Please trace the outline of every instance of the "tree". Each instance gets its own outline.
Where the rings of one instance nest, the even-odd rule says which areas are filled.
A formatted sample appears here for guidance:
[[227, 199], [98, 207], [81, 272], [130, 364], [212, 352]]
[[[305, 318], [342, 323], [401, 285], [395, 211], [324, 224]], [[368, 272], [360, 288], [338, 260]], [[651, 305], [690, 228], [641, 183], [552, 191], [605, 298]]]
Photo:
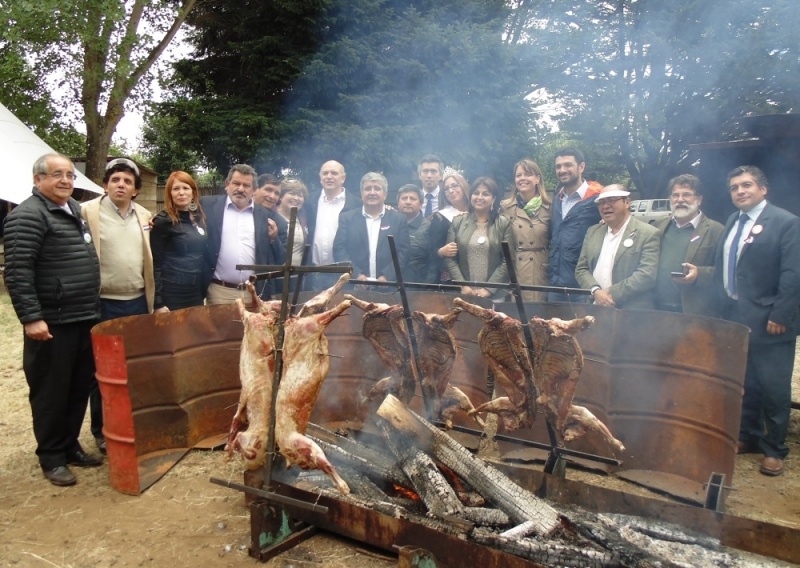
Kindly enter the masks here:
[[[289, 168], [312, 179], [323, 161], [334, 158], [346, 165], [351, 180], [368, 170], [380, 170], [403, 183], [413, 176], [417, 160], [427, 152], [441, 153], [447, 163], [465, 167], [472, 176], [486, 174], [510, 179], [513, 162], [529, 153], [532, 144], [526, 96], [528, 70], [521, 66], [515, 47], [502, 43], [502, 27], [507, 15], [503, 0], [444, 1], [358, 0], [244, 2], [240, 9], [251, 16], [246, 23], [221, 0], [211, 0], [192, 13], [194, 56], [179, 62], [173, 82], [175, 97], [157, 106], [156, 114], [175, 118], [177, 129], [161, 137], [179, 140], [223, 172], [236, 161], [250, 162], [266, 172]], [[257, 37], [243, 32], [257, 28]]]
[[114, 132], [125, 111], [125, 104], [138, 102], [145, 94], [136, 90], [143, 78], [153, 67], [195, 5], [197, 0], [41, 0], [5, 3], [1, 9], [8, 24], [0, 43], [19, 47], [33, 63], [35, 71], [50, 78], [63, 101], [61, 105], [75, 116], [81, 116], [86, 128], [86, 175], [98, 183], [101, 179]]
[[580, 132], [587, 143], [614, 142], [617, 160], [624, 164], [632, 181], [644, 197], [656, 197], [665, 191], [668, 178], [691, 167], [687, 162], [689, 144], [721, 139], [734, 139], [744, 135], [735, 120], [748, 114], [786, 112], [797, 108], [800, 96], [800, 63], [794, 50], [794, 35], [800, 21], [800, 14], [791, 0], [774, 0], [766, 3], [749, 0], [672, 0], [668, 2], [649, 2], [642, 0], [523, 0], [515, 3], [516, 11], [507, 23], [507, 40], [525, 47], [528, 54], [550, 69], [536, 84], [557, 100], [562, 110], [561, 125], [568, 130]]

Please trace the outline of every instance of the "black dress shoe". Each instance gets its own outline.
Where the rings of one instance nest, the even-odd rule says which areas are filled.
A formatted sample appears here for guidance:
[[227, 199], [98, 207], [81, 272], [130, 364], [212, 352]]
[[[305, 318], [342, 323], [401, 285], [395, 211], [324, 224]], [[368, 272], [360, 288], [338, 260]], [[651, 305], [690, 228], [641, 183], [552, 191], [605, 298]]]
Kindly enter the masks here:
[[80, 467], [93, 467], [102, 465], [103, 461], [102, 457], [90, 454], [88, 454], [81, 450], [74, 452], [67, 455], [67, 460], [68, 464]]
[[106, 439], [103, 437], [96, 437], [95, 440], [97, 448], [100, 453], [104, 455], [108, 453], [107, 452]]
[[77, 484], [77, 479], [67, 466], [59, 466], [51, 469], [43, 469], [43, 473], [46, 479], [55, 486], [69, 486]]

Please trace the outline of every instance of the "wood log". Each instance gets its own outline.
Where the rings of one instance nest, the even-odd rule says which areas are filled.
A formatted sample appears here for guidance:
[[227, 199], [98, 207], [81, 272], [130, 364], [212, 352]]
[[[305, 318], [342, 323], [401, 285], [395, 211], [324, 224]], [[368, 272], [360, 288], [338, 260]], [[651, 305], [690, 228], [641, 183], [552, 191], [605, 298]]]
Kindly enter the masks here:
[[527, 521], [508, 530], [498, 535], [505, 538], [514, 539], [518, 539], [523, 538], [533, 533], [535, 529], [535, 524], [530, 521]]
[[513, 523], [520, 524], [526, 521], [536, 522], [536, 533], [547, 537], [560, 526], [559, 516], [556, 510], [530, 492], [519, 486], [506, 476], [483, 461], [473, 456], [470, 451], [409, 409], [395, 397], [388, 395], [378, 410], [378, 415], [404, 434], [410, 437], [415, 447], [431, 455], [437, 460], [454, 471], [492, 503], [507, 514]]
[[355, 469], [359, 469], [358, 464], [363, 464], [366, 469], [361, 471], [374, 479], [378, 479], [401, 485], [408, 486], [409, 482], [406, 476], [391, 457], [359, 442], [350, 438], [336, 434], [313, 423], [309, 423], [305, 434], [318, 442], [323, 441], [330, 445], [323, 448], [327, 452], [327, 448], [337, 446], [336, 454], [332, 459], [338, 459]]
[[363, 474], [375, 480], [391, 484], [398, 484], [406, 487], [410, 487], [411, 483], [401, 468], [394, 464], [390, 467], [385, 467], [386, 465], [381, 459], [381, 463], [372, 462], [358, 455], [353, 454], [339, 446], [327, 442], [314, 436], [308, 436], [317, 443], [326, 455], [331, 463], [338, 467], [347, 467], [351, 469], [359, 471]]
[[463, 515], [464, 508], [449, 483], [438, 469], [432, 459], [426, 454], [415, 447], [408, 444], [408, 439], [398, 435], [386, 422], [381, 421], [380, 426], [383, 431], [389, 448], [398, 459], [398, 464], [409, 479], [417, 493], [425, 504], [430, 515], [440, 518]]
[[540, 563], [546, 566], [552, 566], [576, 568], [593, 568], [625, 566], [614, 553], [604, 550], [598, 550], [577, 546], [564, 545], [554, 542], [525, 539], [507, 538], [485, 529], [475, 529], [471, 536], [475, 542], [496, 548], [505, 552]]
[[500, 510], [482, 507], [465, 507], [463, 517], [467, 520], [475, 524], [486, 526], [506, 526], [511, 524], [507, 514]]

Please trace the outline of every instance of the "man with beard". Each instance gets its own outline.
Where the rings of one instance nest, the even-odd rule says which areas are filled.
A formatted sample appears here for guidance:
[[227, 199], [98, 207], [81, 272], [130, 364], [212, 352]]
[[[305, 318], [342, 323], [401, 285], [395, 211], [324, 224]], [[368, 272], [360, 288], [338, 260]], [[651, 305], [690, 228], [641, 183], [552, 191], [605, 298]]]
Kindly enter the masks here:
[[420, 159], [418, 163], [418, 177], [422, 185], [424, 199], [423, 212], [425, 218], [431, 217], [439, 208], [440, 189], [438, 184], [441, 182], [444, 169], [442, 159], [433, 154], [427, 154]]
[[[584, 180], [583, 175], [586, 165], [584, 155], [579, 149], [568, 147], [557, 151], [555, 159], [555, 167], [559, 185], [555, 190], [549, 227], [550, 233], [549, 245], [548, 282], [549, 286], [572, 288], [579, 287], [575, 277], [575, 270], [584, 238], [589, 227], [601, 220], [594, 200], [602, 187], [598, 182]], [[548, 302], [585, 302], [585, 296], [568, 294], [560, 292], [548, 292]]]
[[[201, 196], [201, 204], [206, 214], [208, 238], [205, 267], [208, 304], [232, 303], [241, 296], [249, 305], [251, 300], [245, 293], [245, 284], [254, 271], [250, 270], [237, 270], [236, 265], [280, 265], [285, 261], [286, 247], [279, 237], [279, 226], [274, 218], [278, 214], [264, 207], [258, 206], [253, 200], [257, 182], [257, 173], [250, 165], [238, 164], [231, 167], [225, 183], [226, 196]], [[259, 296], [267, 300], [275, 288], [269, 281], [262, 280], [256, 285]]]
[[699, 210], [703, 200], [700, 181], [695, 175], [685, 174], [674, 178], [669, 182], [672, 216], [660, 220], [654, 224], [661, 231], [661, 246], [656, 288], [656, 309], [716, 317], [718, 313], [714, 280], [715, 252], [724, 229], [721, 224], [708, 218]]
[[612, 184], [604, 188], [596, 197], [595, 202], [603, 222], [589, 228], [585, 237], [575, 272], [576, 279], [580, 287], [590, 290], [594, 303], [603, 306], [630, 309], [653, 309], [653, 294], [658, 266], [659, 246], [659, 231], [653, 227], [631, 216], [629, 193], [622, 185]]

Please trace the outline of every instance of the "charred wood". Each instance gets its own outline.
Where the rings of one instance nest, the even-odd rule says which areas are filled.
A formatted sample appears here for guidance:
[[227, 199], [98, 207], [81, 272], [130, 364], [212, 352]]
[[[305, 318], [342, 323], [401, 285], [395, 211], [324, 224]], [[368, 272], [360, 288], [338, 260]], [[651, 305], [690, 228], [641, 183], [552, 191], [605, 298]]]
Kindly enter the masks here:
[[500, 527], [510, 525], [510, 520], [508, 515], [499, 509], [495, 509], [482, 507], [464, 507], [462, 515], [466, 520], [478, 525]]
[[529, 520], [536, 522], [536, 534], [549, 535], [560, 525], [557, 512], [546, 503], [512, 481], [500, 472], [474, 456], [464, 447], [410, 410], [395, 397], [388, 396], [378, 411], [379, 416], [390, 422], [393, 427], [411, 438], [413, 444], [418, 448], [429, 453], [437, 460], [453, 470], [493, 504], [505, 512], [514, 523], [521, 523]]
[[527, 521], [510, 529], [498, 535], [505, 538], [516, 539], [523, 538], [534, 533], [535, 528], [535, 524], [531, 521]]
[[[394, 460], [368, 446], [352, 439], [336, 434], [310, 422], [305, 433], [314, 439], [327, 452], [329, 447], [333, 453], [328, 455], [334, 463], [340, 464], [359, 470], [373, 478], [401, 485], [409, 485], [409, 480]], [[364, 469], [360, 469], [362, 465]]]
[[419, 449], [407, 443], [408, 439], [397, 435], [385, 422], [381, 421], [380, 425], [384, 433], [388, 446], [398, 459], [398, 464], [409, 479], [431, 515], [441, 518], [449, 516], [463, 514], [463, 507], [449, 483], [439, 471], [431, 458]]
[[603, 550], [588, 549], [577, 546], [569, 546], [550, 541], [544, 542], [531, 539], [520, 539], [504, 537], [484, 529], [477, 529], [471, 534], [473, 541], [549, 566], [577, 568], [593, 568], [626, 566], [613, 553]]

